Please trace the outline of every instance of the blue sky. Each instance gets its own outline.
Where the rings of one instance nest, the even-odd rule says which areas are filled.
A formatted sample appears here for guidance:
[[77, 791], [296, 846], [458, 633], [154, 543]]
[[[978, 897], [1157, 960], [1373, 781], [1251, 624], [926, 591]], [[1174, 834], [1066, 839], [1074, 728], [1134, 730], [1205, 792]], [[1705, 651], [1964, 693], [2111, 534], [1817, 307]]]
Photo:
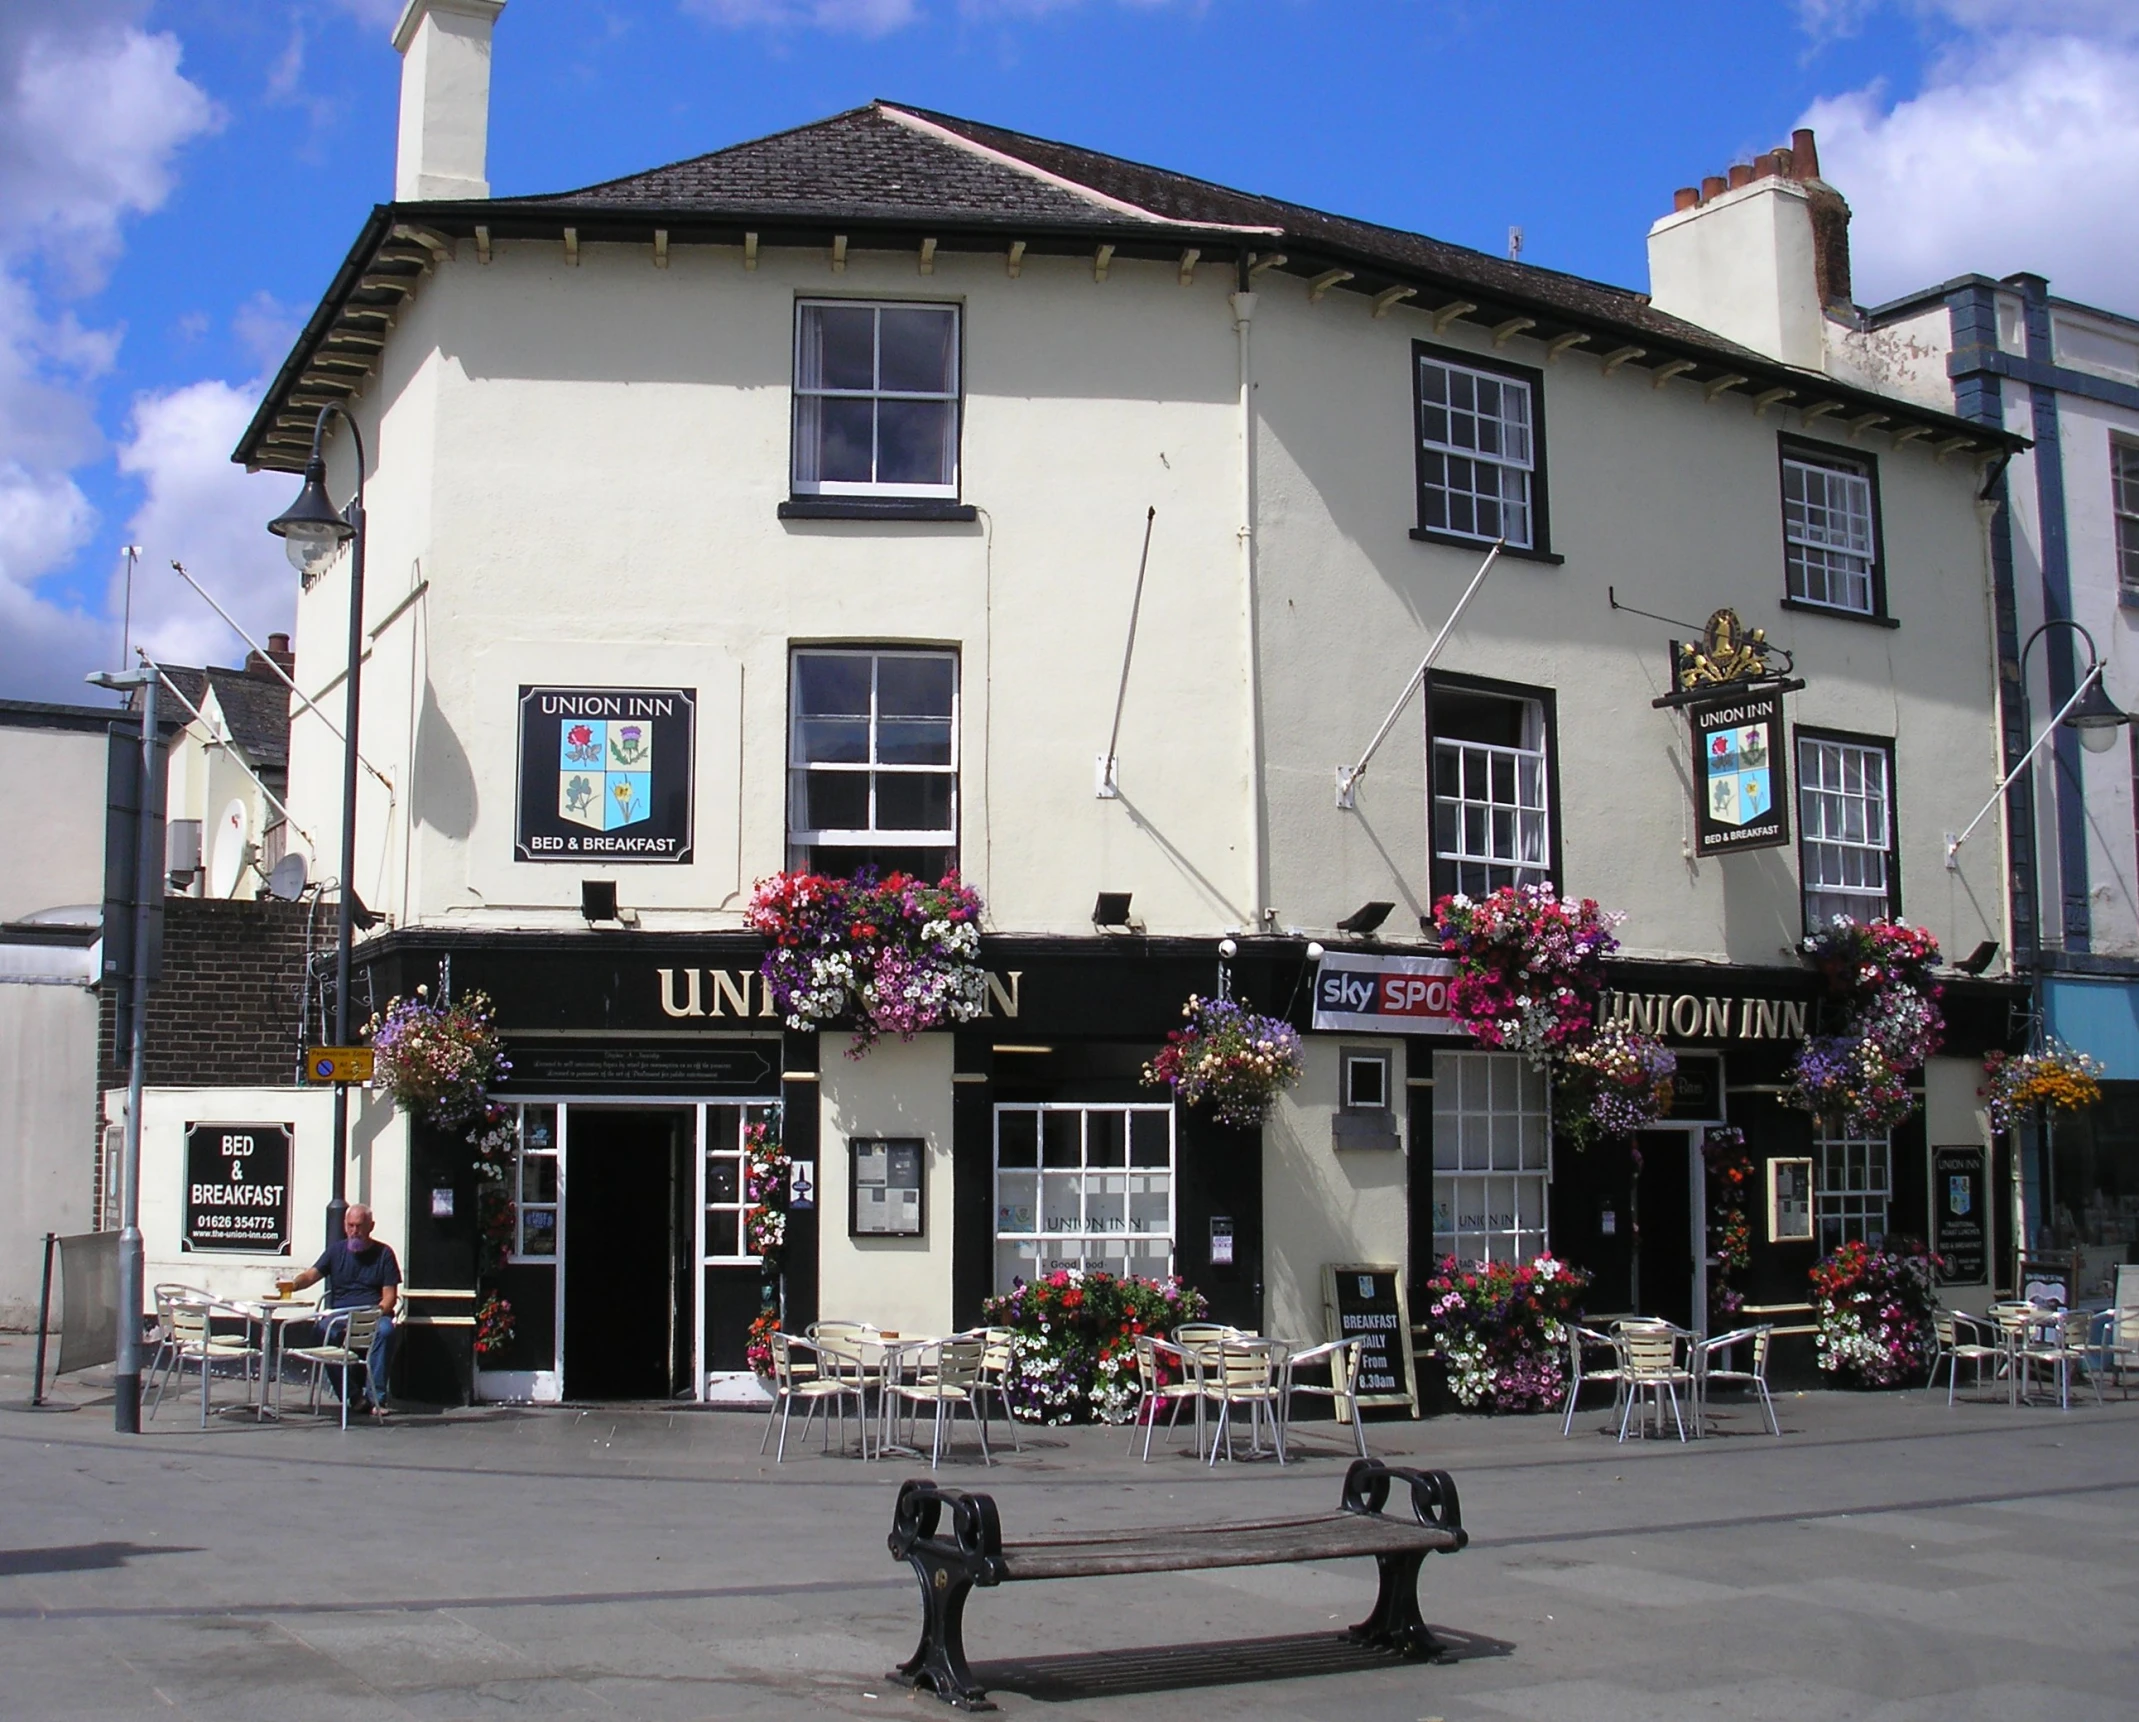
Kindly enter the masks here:
[[[2139, 7], [2126, 0], [1818, 0], [1737, 7], [1346, 0], [510, 0], [496, 37], [489, 173], [500, 194], [565, 189], [791, 126], [881, 96], [948, 110], [1499, 252], [1520, 224], [1528, 262], [1644, 287], [1644, 234], [1674, 189], [1817, 125], [1824, 171], [1853, 203], [1858, 297], [1868, 303], [1969, 270], [2040, 270], [2058, 291], [2139, 315]], [[227, 466], [235, 435], [373, 202], [389, 196], [399, 63], [387, 39], [401, 0], [9, 0], [0, 10], [0, 696], [81, 700], [81, 672], [119, 660], [121, 546], [140, 544], [132, 633], [169, 662], [234, 661], [242, 646], [167, 568], [183, 560], [258, 633], [288, 624], [291, 579], [260, 524], [286, 501], [291, 481]]]

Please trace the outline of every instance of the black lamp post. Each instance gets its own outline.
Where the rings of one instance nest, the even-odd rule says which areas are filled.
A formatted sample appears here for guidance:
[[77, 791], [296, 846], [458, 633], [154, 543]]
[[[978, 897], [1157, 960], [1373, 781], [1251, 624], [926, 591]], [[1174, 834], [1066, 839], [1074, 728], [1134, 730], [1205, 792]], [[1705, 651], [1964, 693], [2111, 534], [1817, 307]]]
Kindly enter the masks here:
[[2117, 729], [2134, 721], [2132, 715], [2115, 706], [2104, 688], [2096, 642], [2084, 625], [2068, 618], [2052, 617], [2037, 626], [2023, 645], [2020, 656], [2022, 687], [2024, 691], [2028, 651], [2039, 638], [2051, 628], [2066, 627], [2078, 634], [2089, 652], [2088, 664], [2076, 693], [2060, 717], [2064, 726], [2077, 731], [2080, 742], [2089, 752], [2104, 753], [2115, 744]]
[[[300, 494], [286, 511], [267, 525], [270, 532], [284, 539], [288, 558], [308, 587], [327, 558], [344, 543], [351, 546], [343, 773], [333, 1036], [336, 1046], [349, 1045], [352, 950], [356, 900], [354, 891], [359, 705], [365, 560], [364, 478], [366, 459], [361, 433], [352, 415], [337, 403], [320, 408]], [[340, 415], [356, 448], [356, 493], [346, 511], [336, 509], [327, 495], [322, 447], [330, 416]], [[347, 1205], [348, 1086], [337, 1082], [334, 1101], [334, 1153], [325, 1229], [329, 1246], [342, 1236]]]

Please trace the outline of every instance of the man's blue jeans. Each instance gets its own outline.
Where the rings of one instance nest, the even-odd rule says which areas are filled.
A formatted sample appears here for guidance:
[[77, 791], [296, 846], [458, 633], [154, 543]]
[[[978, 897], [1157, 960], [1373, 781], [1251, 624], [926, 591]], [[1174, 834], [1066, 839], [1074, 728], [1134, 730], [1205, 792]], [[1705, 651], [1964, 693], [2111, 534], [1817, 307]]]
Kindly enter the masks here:
[[[388, 1398], [392, 1348], [396, 1332], [394, 1317], [382, 1314], [375, 1330], [373, 1341], [367, 1356], [366, 1399], [374, 1408], [383, 1406]], [[353, 1311], [345, 1309], [323, 1313], [318, 1322], [321, 1343], [338, 1343]], [[344, 1371], [332, 1373], [338, 1397], [345, 1394]]]

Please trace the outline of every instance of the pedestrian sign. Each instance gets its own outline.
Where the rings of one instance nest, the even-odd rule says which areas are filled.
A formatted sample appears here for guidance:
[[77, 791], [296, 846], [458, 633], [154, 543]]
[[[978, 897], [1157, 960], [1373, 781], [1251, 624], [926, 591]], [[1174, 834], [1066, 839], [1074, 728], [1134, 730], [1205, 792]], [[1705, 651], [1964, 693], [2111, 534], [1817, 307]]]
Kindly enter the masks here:
[[374, 1052], [370, 1047], [343, 1047], [315, 1046], [307, 1049], [305, 1057], [306, 1080], [315, 1084], [367, 1084], [374, 1078]]

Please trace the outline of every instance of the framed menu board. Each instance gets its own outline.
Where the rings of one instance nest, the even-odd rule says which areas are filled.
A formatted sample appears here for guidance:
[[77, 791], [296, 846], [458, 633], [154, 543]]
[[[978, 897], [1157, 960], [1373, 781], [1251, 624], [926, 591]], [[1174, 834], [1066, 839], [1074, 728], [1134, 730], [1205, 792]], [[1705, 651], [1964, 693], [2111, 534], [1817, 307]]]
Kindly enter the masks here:
[[1326, 1316], [1332, 1339], [1359, 1340], [1358, 1403], [1362, 1406], [1406, 1406], [1416, 1418], [1419, 1404], [1412, 1331], [1401, 1267], [1394, 1264], [1325, 1264], [1323, 1271]]
[[1812, 1189], [1812, 1160], [1808, 1157], [1770, 1159], [1767, 1163], [1768, 1181], [1768, 1233], [1770, 1242], [1811, 1242], [1814, 1237]]
[[850, 1236], [920, 1237], [924, 1234], [926, 1143], [921, 1139], [885, 1139], [851, 1138], [850, 1143]]

